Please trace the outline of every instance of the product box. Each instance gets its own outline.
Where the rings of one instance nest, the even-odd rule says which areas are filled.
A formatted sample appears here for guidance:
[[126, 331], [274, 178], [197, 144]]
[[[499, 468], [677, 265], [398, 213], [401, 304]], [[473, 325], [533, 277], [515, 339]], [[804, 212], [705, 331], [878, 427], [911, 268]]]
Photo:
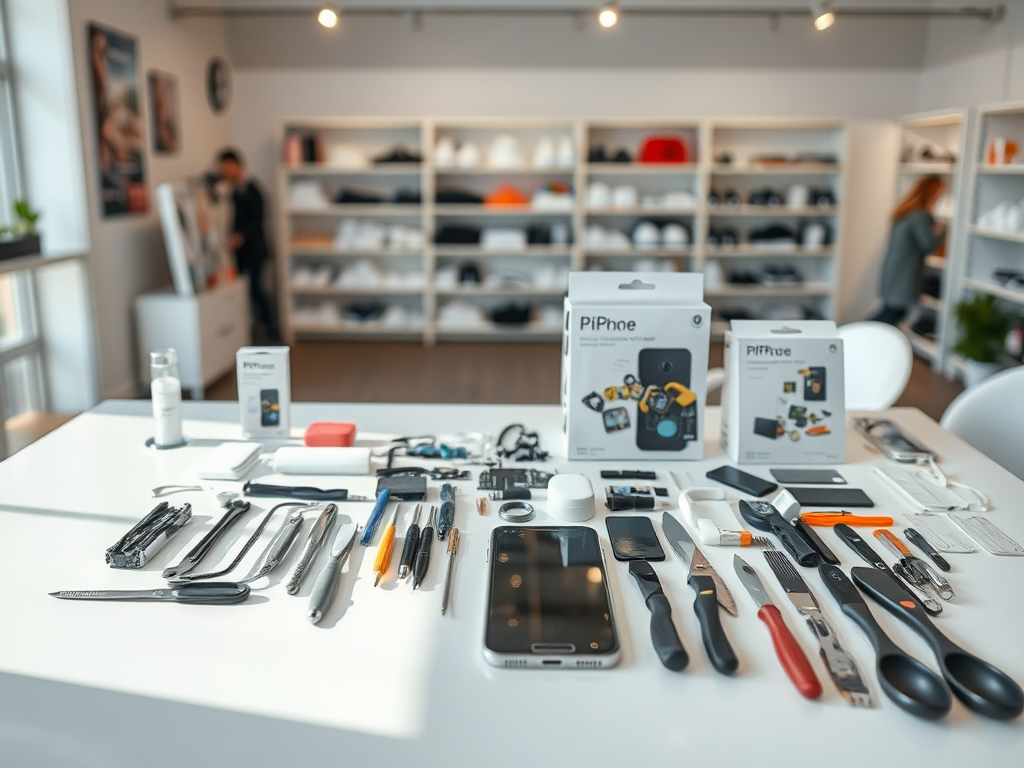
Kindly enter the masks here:
[[290, 381], [289, 348], [285, 346], [269, 347], [241, 347], [236, 354], [237, 385], [243, 433], [245, 437], [268, 437], [285, 438], [289, 436], [290, 418]]
[[844, 462], [845, 440], [844, 350], [834, 323], [830, 321], [737, 321], [725, 335], [725, 380], [722, 393], [721, 441], [724, 449], [736, 463], [809, 464], [819, 463], [836, 464]]
[[692, 273], [644, 273], [571, 272], [568, 296], [564, 305], [564, 322], [561, 400], [567, 455], [570, 460], [656, 459], [695, 460], [702, 459], [709, 339], [710, 308], [703, 300], [703, 275]]

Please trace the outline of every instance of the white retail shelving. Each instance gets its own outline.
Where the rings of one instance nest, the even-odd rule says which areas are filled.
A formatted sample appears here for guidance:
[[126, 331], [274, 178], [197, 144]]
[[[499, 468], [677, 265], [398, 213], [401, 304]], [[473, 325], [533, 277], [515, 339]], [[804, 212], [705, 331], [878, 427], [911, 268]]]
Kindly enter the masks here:
[[[282, 328], [285, 338], [418, 338], [429, 344], [439, 339], [558, 339], [561, 328], [550, 322], [553, 307], [561, 308], [562, 276], [571, 269], [651, 269], [703, 271], [710, 261], [720, 261], [722, 280], [706, 289], [717, 316], [712, 330], [720, 334], [719, 310], [743, 308], [757, 316], [795, 307], [809, 316], [833, 317], [838, 285], [842, 207], [845, 195], [846, 124], [840, 120], [635, 119], [631, 120], [419, 119], [288, 119], [280, 127], [281, 146], [291, 137], [315, 139], [321, 162], [282, 163], [278, 181], [278, 222]], [[435, 242], [438, 231], [446, 225], [478, 228], [558, 227], [567, 224], [572, 237], [566, 244], [529, 244], [522, 248]], [[529, 197], [541, 186], [568, 182], [573, 190], [571, 208], [435, 203], [437, 189], [453, 188], [484, 196], [507, 184]], [[512, 300], [531, 306], [531, 321], [523, 326], [443, 323], [441, 309], [450, 301], [472, 304], [485, 314]], [[378, 248], [336, 241], [339, 225], [355, 219], [378, 233], [394, 226], [420, 229], [423, 239], [419, 247]], [[828, 244], [809, 248], [796, 244], [755, 245], [745, 240], [747, 232], [778, 223], [796, 231], [806, 223], [823, 223], [829, 231]], [[835, 205], [762, 206], [749, 204], [749, 192], [771, 186], [783, 195], [795, 183], [829, 190]], [[483, 277], [498, 270], [524, 274], [523, 287], [451, 286], [450, 271], [472, 262]], [[681, 137], [690, 155], [683, 163], [638, 162], [640, 146], [650, 136]], [[423, 324], [401, 324], [394, 316], [366, 324], [342, 318], [346, 307], [373, 302], [402, 307]], [[790, 267], [802, 276], [800, 285], [733, 284], [726, 279], [731, 270], [760, 273], [771, 265]], [[379, 273], [420, 274], [421, 283], [380, 279], [380, 284], [338, 285], [338, 272], [368, 260]], [[632, 243], [631, 233], [641, 221], [684, 224], [689, 242]], [[435, 148], [439, 139], [478, 147], [480, 158], [475, 167], [438, 166]], [[545, 139], [572, 141], [572, 165], [532, 166], [533, 151]], [[488, 149], [499, 135], [515, 136], [524, 162], [510, 167], [488, 166]], [[627, 189], [629, 203], [588, 208], [588, 186], [594, 182]], [[710, 189], [742, 191], [741, 206], [708, 208]], [[736, 245], [708, 246], [707, 239], [711, 227], [735, 229], [744, 235]], [[381, 203], [333, 203], [341, 188], [379, 195]], [[373, 163], [397, 147], [420, 155], [420, 163]], [[621, 148], [629, 152], [630, 162], [599, 162], [591, 154], [603, 146], [610, 161]], [[321, 191], [320, 199], [291, 199], [295, 183]], [[612, 234], [608, 243], [587, 239], [588, 226]], [[395, 202], [399, 190], [418, 192], [420, 202]], [[730, 163], [715, 162], [725, 151], [733, 157]], [[311, 285], [309, 271], [323, 272]], [[670, 205], [682, 192], [684, 205]], [[539, 321], [543, 306], [548, 323]]]

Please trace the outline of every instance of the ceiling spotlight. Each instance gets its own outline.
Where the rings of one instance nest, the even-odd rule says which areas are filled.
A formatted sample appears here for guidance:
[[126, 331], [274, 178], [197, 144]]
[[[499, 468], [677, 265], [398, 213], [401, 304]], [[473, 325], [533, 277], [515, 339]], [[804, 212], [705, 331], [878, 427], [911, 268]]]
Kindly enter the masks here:
[[618, 9], [616, 3], [609, 3], [601, 7], [598, 16], [598, 21], [601, 26], [605, 28], [613, 27], [617, 24], [619, 15]]
[[836, 16], [832, 9], [831, 4], [823, 2], [817, 2], [812, 5], [812, 15], [814, 26], [817, 30], [822, 31], [832, 26], [835, 22]]
[[336, 9], [330, 6], [325, 6], [320, 10], [317, 18], [319, 23], [326, 28], [334, 28], [338, 23], [339, 19], [339, 15]]

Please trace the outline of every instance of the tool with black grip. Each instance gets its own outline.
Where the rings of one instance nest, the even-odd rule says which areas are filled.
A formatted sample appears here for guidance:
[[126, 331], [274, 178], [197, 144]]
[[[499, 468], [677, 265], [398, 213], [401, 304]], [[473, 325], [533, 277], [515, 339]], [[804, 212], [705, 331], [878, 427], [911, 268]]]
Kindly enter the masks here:
[[418, 548], [413, 563], [413, 586], [414, 590], [419, 588], [429, 568], [430, 554], [436, 521], [436, 506], [431, 506], [430, 513], [427, 524], [422, 530], [420, 534]]
[[735, 615], [735, 603], [728, 589], [680, 523], [666, 511], [663, 515], [663, 529], [673, 550], [688, 569], [688, 582], [695, 592], [694, 609], [700, 623], [703, 642], [712, 664], [717, 671], [724, 674], [733, 674], [738, 667], [738, 660], [721, 625], [718, 606], [719, 602]]
[[420, 532], [419, 521], [422, 508], [422, 504], [417, 503], [414, 513], [413, 519], [406, 532], [398, 572], [398, 579], [404, 579], [410, 575], [413, 563], [419, 544]]
[[758, 500], [752, 501], [740, 500], [738, 506], [741, 517], [752, 527], [771, 533], [777, 537], [785, 549], [801, 566], [812, 567], [819, 563], [819, 557], [797, 530], [785, 519], [771, 503]]
[[680, 671], [687, 666], [689, 659], [676, 630], [671, 617], [671, 607], [656, 573], [651, 565], [646, 561], [639, 560], [630, 562], [629, 571], [636, 581], [644, 598], [651, 615], [650, 632], [653, 646], [663, 666], [672, 671]]
[[945, 572], [951, 571], [951, 567], [947, 560], [940, 554], [930, 542], [914, 528], [905, 528], [904, 533], [908, 540], [924, 552], [938, 568]]
[[997, 719], [1011, 719], [1019, 716], [1024, 709], [1024, 693], [1020, 686], [999, 669], [956, 645], [936, 628], [918, 601], [908, 596], [892, 576], [873, 569], [854, 568], [851, 572], [854, 583], [894, 615], [920, 634], [930, 646], [935, 654], [942, 675], [956, 696], [969, 708], [980, 714]]
[[951, 708], [952, 696], [942, 678], [921, 662], [907, 654], [892, 641], [873, 617], [865, 601], [848, 577], [837, 566], [822, 564], [818, 570], [826, 587], [846, 615], [864, 631], [874, 648], [876, 655], [876, 672], [882, 690], [895, 704], [911, 714], [928, 719], [937, 719], [946, 715]]
[[250, 503], [243, 501], [234, 501], [221, 518], [193, 549], [189, 551], [179, 563], [163, 570], [162, 575], [164, 579], [172, 580], [177, 579], [193, 570], [209, 552], [227, 529], [250, 509]]

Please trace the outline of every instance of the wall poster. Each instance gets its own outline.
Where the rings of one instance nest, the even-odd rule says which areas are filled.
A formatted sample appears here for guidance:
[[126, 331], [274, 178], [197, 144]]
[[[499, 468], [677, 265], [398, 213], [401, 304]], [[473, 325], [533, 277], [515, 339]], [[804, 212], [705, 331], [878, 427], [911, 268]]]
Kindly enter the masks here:
[[136, 38], [91, 23], [88, 28], [90, 65], [94, 114], [98, 143], [98, 163], [101, 187], [100, 210], [104, 217], [126, 214], [142, 214], [148, 210], [148, 192], [145, 179], [143, 139], [138, 72]]
[[153, 151], [157, 154], [175, 154], [181, 149], [180, 118], [180, 106], [177, 76], [157, 70], [149, 70], [148, 77], [150, 108], [150, 121], [153, 138]]

